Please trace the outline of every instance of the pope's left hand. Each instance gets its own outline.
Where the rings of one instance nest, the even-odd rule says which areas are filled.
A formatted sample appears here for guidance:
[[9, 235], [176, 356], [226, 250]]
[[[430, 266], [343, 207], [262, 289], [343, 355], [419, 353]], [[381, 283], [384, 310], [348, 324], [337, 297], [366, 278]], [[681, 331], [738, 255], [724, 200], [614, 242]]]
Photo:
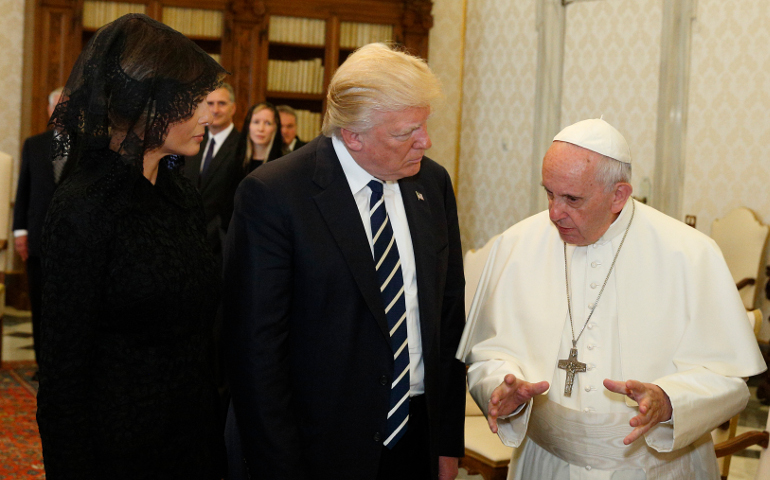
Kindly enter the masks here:
[[644, 383], [634, 380], [629, 380], [625, 382], [605, 379], [603, 385], [610, 391], [628, 396], [638, 404], [639, 415], [632, 418], [629, 423], [634, 429], [624, 440], [624, 445], [629, 445], [642, 436], [654, 426], [659, 423], [669, 420], [672, 414], [672, 407], [669, 397], [659, 386], [649, 383]]

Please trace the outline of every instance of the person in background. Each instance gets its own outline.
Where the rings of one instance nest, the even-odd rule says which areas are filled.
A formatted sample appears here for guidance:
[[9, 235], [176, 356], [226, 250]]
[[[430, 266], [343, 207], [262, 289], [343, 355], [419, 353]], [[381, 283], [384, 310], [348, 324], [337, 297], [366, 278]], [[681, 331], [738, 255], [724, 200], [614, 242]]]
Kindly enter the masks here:
[[210, 116], [205, 100], [227, 74], [219, 64], [184, 35], [142, 14], [129, 14], [99, 29], [83, 50], [74, 67], [50, 122], [56, 127], [51, 155], [54, 161], [65, 156], [73, 171], [55, 192], [43, 230], [43, 315], [41, 326], [40, 382], [37, 415], [47, 479], [110, 480], [170, 479], [215, 480], [223, 477], [224, 442], [217, 411], [218, 399], [211, 361], [212, 326], [221, 291], [220, 271], [206, 239], [203, 210], [199, 194], [179, 170], [184, 157], [198, 153]]
[[262, 102], [251, 107], [245, 117], [237, 156], [241, 159], [243, 171], [249, 173], [258, 167], [276, 159], [282, 156], [282, 142], [280, 136], [281, 126], [280, 117], [277, 110], [273, 104], [268, 102]]
[[206, 100], [212, 120], [206, 130], [206, 134], [198, 153], [185, 159], [184, 174], [198, 189], [202, 198], [207, 229], [207, 238], [216, 257], [221, 263], [222, 251], [222, 244], [232, 213], [234, 194], [238, 184], [243, 178], [241, 163], [236, 154], [240, 137], [238, 130], [234, 128], [233, 119], [236, 109], [234, 90], [230, 84], [224, 82], [221, 87], [210, 93]]
[[720, 477], [710, 431], [745, 408], [750, 395], [744, 378], [766, 370], [731, 274], [715, 242], [695, 229], [631, 198], [631, 152], [623, 135], [603, 119], [588, 119], [564, 128], [555, 138], [542, 163], [542, 185], [548, 198], [548, 210], [521, 221], [501, 234], [492, 245], [458, 354], [468, 365], [468, 383], [472, 396], [486, 414], [490, 428], [506, 445], [516, 447], [509, 479], [713, 480]]
[[281, 125], [281, 133], [283, 141], [282, 151], [284, 155], [300, 148], [306, 144], [297, 135], [297, 118], [296, 111], [291, 107], [287, 105], [278, 105], [276, 108], [279, 113]]
[[255, 170], [240, 183], [225, 248], [224, 291], [225, 334], [232, 405], [226, 432], [230, 478], [376, 480], [452, 480], [458, 473], [458, 459], [464, 452], [465, 368], [454, 356], [464, 324], [464, 274], [455, 199], [450, 177], [443, 167], [423, 155], [432, 144], [426, 128], [432, 103], [441, 96], [440, 83], [423, 60], [381, 44], [369, 44], [351, 54], [335, 74], [329, 86], [323, 132], [303, 148]]
[[[55, 164], [51, 161], [50, 153], [54, 130], [47, 131], [31, 137], [24, 141], [13, 219], [13, 232], [15, 240], [15, 249], [26, 264], [32, 319], [33, 345], [36, 359], [40, 359], [40, 330], [42, 291], [41, 242], [43, 223], [56, 187], [64, 178], [64, 168], [66, 159], [61, 159]], [[48, 102], [48, 116], [50, 117], [61, 96], [63, 86], [49, 93]]]
[[[199, 191], [202, 199], [207, 240], [221, 270], [222, 258], [222, 247], [232, 213], [235, 191], [244, 174], [240, 159], [237, 155], [240, 135], [233, 122], [233, 117], [236, 111], [235, 93], [230, 83], [223, 83], [220, 87], [209, 94], [206, 99], [211, 119], [199, 151], [194, 155], [185, 158], [184, 174]], [[222, 316], [219, 308], [214, 323], [214, 360], [217, 385], [221, 400], [220, 407], [221, 424], [223, 429], [229, 402], [229, 392], [224, 372], [221, 337]]]

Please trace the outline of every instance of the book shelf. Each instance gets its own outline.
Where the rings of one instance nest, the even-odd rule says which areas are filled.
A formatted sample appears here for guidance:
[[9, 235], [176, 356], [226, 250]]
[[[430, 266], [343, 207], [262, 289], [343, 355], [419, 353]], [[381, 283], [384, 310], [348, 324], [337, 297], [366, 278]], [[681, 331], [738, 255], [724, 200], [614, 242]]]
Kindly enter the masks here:
[[[223, 13], [219, 10], [160, 5], [161, 17], [156, 19], [184, 34], [193, 40], [204, 50], [219, 62], [221, 61], [221, 45], [223, 33]], [[116, 2], [103, 0], [87, 0], [83, 2], [82, 19], [82, 45], [84, 46], [98, 29], [124, 15], [131, 13], [148, 14], [148, 3], [138, 3]]]
[[[287, 104], [298, 110], [298, 124], [302, 140], [310, 140], [320, 129], [320, 119], [325, 108], [325, 93], [334, 71], [357, 47], [376, 41], [394, 42], [425, 58], [429, 31], [432, 24], [432, 0], [75, 0], [29, 0], [35, 2], [34, 59], [31, 78], [32, 86], [30, 133], [44, 131], [48, 119], [45, 113], [48, 93], [65, 83], [81, 49], [100, 27], [127, 13], [143, 13], [176, 29], [188, 36], [233, 74], [227, 79], [235, 88], [237, 108], [235, 122], [240, 125], [249, 106], [267, 100], [277, 105]], [[309, 122], [311, 130], [304, 130]]]
[[[320, 134], [322, 115], [325, 105], [325, 93], [334, 71], [355, 49], [372, 42], [395, 43], [394, 25], [321, 19], [275, 15], [268, 18], [267, 72], [265, 98], [275, 104], [288, 104], [297, 110], [297, 121], [300, 139], [307, 140]], [[334, 68], [326, 69], [323, 61], [337, 58]], [[338, 31], [327, 32], [327, 28]], [[326, 38], [332, 38], [331, 42], [326, 42]], [[327, 50], [334, 51], [327, 56]]]
[[298, 136], [306, 142], [320, 133], [324, 93], [328, 81], [325, 77], [324, 60], [327, 22], [322, 19], [274, 15], [268, 17], [268, 42], [267, 71], [265, 99], [277, 105], [286, 104], [292, 106], [297, 111], [297, 124]]

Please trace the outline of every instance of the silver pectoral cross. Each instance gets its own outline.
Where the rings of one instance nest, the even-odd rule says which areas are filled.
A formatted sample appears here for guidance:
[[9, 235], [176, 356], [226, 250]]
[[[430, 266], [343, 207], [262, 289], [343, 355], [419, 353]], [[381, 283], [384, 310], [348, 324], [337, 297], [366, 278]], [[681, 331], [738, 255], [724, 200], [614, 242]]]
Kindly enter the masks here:
[[586, 364], [578, 361], [577, 358], [578, 352], [576, 348], [570, 348], [569, 359], [560, 359], [558, 362], [558, 368], [566, 370], [566, 379], [564, 391], [564, 396], [570, 396], [573, 386], [575, 374], [586, 371]]

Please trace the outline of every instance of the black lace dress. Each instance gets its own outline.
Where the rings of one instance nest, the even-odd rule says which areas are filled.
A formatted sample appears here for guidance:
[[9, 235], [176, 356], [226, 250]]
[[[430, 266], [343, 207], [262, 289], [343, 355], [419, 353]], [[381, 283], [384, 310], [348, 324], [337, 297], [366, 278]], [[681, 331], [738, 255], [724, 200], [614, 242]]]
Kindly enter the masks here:
[[217, 394], [210, 365], [212, 323], [219, 298], [220, 279], [205, 237], [202, 208], [196, 190], [170, 164], [169, 157], [161, 161], [155, 186], [111, 151], [88, 152], [80, 161], [82, 166], [56, 192], [44, 230], [44, 287], [38, 419], [48, 480], [67, 479], [220, 479], [218, 468], [223, 446], [216, 415]]

